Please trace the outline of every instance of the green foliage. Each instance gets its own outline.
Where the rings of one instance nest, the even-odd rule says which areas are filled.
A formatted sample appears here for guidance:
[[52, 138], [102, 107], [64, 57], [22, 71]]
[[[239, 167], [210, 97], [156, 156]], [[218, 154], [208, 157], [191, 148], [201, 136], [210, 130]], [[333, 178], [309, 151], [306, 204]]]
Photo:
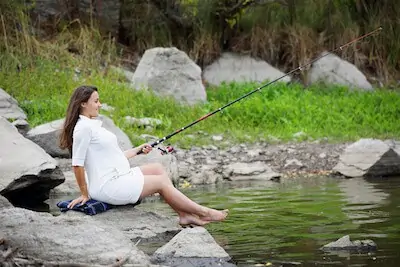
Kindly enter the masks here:
[[[302, 131], [313, 139], [327, 137], [331, 140], [355, 140], [361, 137], [392, 138], [399, 137], [400, 102], [399, 93], [395, 91], [379, 90], [372, 92], [351, 91], [344, 87], [315, 85], [306, 89], [297, 84], [275, 83], [238, 102], [177, 135], [168, 141], [183, 146], [211, 143], [210, 134], [223, 134], [226, 139], [236, 142], [267, 140], [272, 136], [285, 140], [293, 140], [293, 134]], [[93, 84], [99, 87], [102, 102], [115, 107], [115, 111], [111, 113], [105, 112], [136, 142], [142, 141], [136, 136], [146, 133], [162, 137], [188, 124], [202, 116], [223, 106], [260, 86], [255, 83], [238, 84], [238, 83], [225, 84], [217, 88], [207, 88], [208, 102], [191, 107], [179, 104], [171, 98], [160, 98], [148, 91], [134, 91], [128, 87], [119, 74], [110, 70], [107, 74], [97, 70], [86, 71], [82, 69], [77, 80], [74, 65], [58, 65], [46, 60], [36, 59], [34, 66], [24, 66], [18, 72], [12, 58], [1, 65], [0, 86], [17, 99], [28, 115], [29, 123], [33, 126], [63, 117], [72, 90], [80, 84]], [[124, 123], [124, 116], [159, 118], [163, 121], [163, 126], [152, 130], [137, 129]], [[200, 130], [209, 135], [199, 133]]]

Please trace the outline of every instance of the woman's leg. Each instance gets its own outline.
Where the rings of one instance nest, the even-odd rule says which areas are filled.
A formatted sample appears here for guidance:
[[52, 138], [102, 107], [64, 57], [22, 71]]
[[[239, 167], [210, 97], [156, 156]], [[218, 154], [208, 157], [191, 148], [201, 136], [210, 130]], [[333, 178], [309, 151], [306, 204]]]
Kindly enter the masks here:
[[191, 214], [195, 214], [199, 216], [202, 221], [221, 221], [227, 216], [226, 212], [208, 208], [198, 204], [191, 200], [177, 189], [173, 185], [162, 165], [157, 163], [152, 163], [140, 167], [145, 177], [144, 180], [144, 185], [141, 196], [142, 198], [155, 193], [159, 193], [164, 199], [183, 219]]

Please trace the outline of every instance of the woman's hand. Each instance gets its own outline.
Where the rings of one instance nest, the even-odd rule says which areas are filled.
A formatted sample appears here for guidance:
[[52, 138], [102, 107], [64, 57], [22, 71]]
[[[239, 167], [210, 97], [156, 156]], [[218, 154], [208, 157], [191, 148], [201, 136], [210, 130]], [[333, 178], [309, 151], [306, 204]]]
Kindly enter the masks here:
[[80, 204], [82, 205], [86, 203], [90, 198], [87, 196], [81, 195], [81, 196], [73, 200], [67, 207], [70, 209], [72, 209], [76, 204]]
[[152, 149], [152, 145], [151, 147], [150, 145], [146, 143], [139, 146], [139, 151], [141, 150], [144, 154], [148, 154]]

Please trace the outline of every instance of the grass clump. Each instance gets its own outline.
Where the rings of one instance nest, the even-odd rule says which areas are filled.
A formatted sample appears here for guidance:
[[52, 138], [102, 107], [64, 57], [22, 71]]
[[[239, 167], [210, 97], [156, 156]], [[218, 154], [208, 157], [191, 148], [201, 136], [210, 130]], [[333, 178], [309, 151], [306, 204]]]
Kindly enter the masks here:
[[[362, 92], [339, 86], [314, 85], [306, 89], [297, 84], [275, 83], [244, 99], [177, 135], [166, 142], [184, 147], [195, 145], [201, 145], [212, 142], [210, 135], [221, 134], [227, 139], [233, 142], [251, 142], [267, 140], [272, 136], [285, 141], [293, 140], [295, 133], [302, 132], [314, 139], [326, 137], [333, 141], [352, 141], [362, 137], [387, 138], [398, 138], [400, 131], [400, 100], [398, 92], [380, 89], [372, 92]], [[18, 71], [7, 63], [1, 66], [5, 71], [0, 72], [0, 84], [10, 94], [16, 98], [27, 114], [31, 127], [64, 117], [69, 98], [74, 88], [83, 84], [92, 84], [99, 87], [101, 101], [115, 108], [113, 112], [103, 111], [103, 114], [110, 116], [119, 127], [126, 132], [135, 144], [144, 141], [137, 136], [144, 133], [162, 137], [241, 96], [260, 86], [256, 83], [233, 83], [207, 88], [208, 102], [191, 107], [181, 105], [171, 98], [159, 97], [149, 91], [135, 91], [128, 86], [117, 72], [111, 71], [105, 73], [99, 70], [83, 71], [78, 75], [75, 67], [59, 65], [45, 59], [37, 59], [34, 65]], [[162, 120], [163, 126], [151, 130], [140, 129], [129, 125], [124, 120], [124, 116], [157, 118]], [[215, 144], [220, 146], [224, 142]]]

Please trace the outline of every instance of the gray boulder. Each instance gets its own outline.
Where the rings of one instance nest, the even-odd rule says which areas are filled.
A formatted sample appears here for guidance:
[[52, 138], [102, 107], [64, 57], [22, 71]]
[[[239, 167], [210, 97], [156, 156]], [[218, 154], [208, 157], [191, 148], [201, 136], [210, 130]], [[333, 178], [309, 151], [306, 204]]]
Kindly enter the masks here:
[[[356, 89], [373, 90], [372, 86], [367, 80], [364, 74], [354, 65], [348, 62], [333, 54], [329, 54], [320, 59], [314, 63], [313, 63], [308, 75], [308, 79], [310, 83], [323, 82], [327, 83], [344, 85]], [[324, 52], [322, 55], [326, 54], [328, 52]]]
[[347, 177], [356, 177], [379, 176], [391, 176], [400, 174], [400, 155], [396, 152], [398, 148], [391, 146], [386, 142], [376, 139], [360, 139], [360, 140], [346, 147], [345, 151], [341, 155], [337, 164], [333, 169], [333, 171], [341, 174]]
[[[209, 83], [217, 86], [224, 82], [230, 83], [231, 82], [264, 82], [268, 80], [270, 81], [279, 78], [285, 74], [264, 61], [256, 59], [246, 55], [241, 55], [229, 52], [224, 52], [220, 58], [204, 69], [203, 75], [205, 80]], [[278, 81], [285, 82], [290, 82], [291, 78], [287, 76]]]
[[33, 128], [27, 132], [26, 137], [37, 144], [45, 150], [50, 156], [55, 157], [63, 157], [65, 158], [70, 157], [68, 150], [63, 150], [59, 148], [59, 135], [65, 119], [60, 119], [54, 121], [39, 125]]
[[0, 116], [0, 194], [6, 197], [13, 203], [28, 200], [32, 202], [40, 202], [48, 199], [50, 189], [54, 188], [65, 180], [62, 172], [57, 165], [57, 161], [48, 155], [44, 150], [34, 143], [23, 137], [13, 125], [4, 118]]
[[108, 223], [105, 224], [99, 221], [95, 220], [90, 216], [78, 216], [70, 218], [63, 216], [53, 216], [47, 213], [39, 213], [19, 208], [0, 209], [0, 231], [11, 246], [19, 248], [26, 256], [50, 262], [61, 262], [65, 264], [87, 264], [91, 265], [100, 264], [115, 264], [117, 260], [123, 260], [129, 263], [139, 266], [146, 266], [150, 265], [149, 258], [141, 251], [121, 232]]
[[174, 47], [166, 48], [157, 47], [146, 50], [137, 67], [132, 79], [132, 86], [137, 89], [148, 89], [160, 96], [170, 96], [181, 102], [189, 105], [203, 102], [207, 99], [205, 88], [202, 82], [201, 73], [201, 68], [192, 61], [185, 52], [181, 51]]
[[0, 89], [0, 116], [7, 118], [9, 120], [17, 120], [19, 119], [24, 120], [28, 119], [24, 111], [18, 106], [18, 102], [1, 88]]
[[[34, 142], [44, 149], [47, 153], [53, 157], [70, 158], [68, 150], [63, 150], [59, 148], [59, 136], [65, 119], [63, 118], [47, 123], [43, 124], [33, 128], [28, 132], [26, 137]], [[128, 136], [120, 129], [115, 125], [112, 119], [104, 115], [99, 115], [98, 119], [103, 122], [102, 126], [108, 130], [116, 134], [121, 149], [125, 150], [131, 148], [132, 146], [131, 142]]]
[[165, 264], [171, 266], [235, 266], [229, 263], [230, 257], [223, 248], [218, 245], [206, 229], [202, 227], [195, 227], [193, 228], [186, 228], [173, 237], [168, 243], [155, 251], [153, 258], [156, 262]]

